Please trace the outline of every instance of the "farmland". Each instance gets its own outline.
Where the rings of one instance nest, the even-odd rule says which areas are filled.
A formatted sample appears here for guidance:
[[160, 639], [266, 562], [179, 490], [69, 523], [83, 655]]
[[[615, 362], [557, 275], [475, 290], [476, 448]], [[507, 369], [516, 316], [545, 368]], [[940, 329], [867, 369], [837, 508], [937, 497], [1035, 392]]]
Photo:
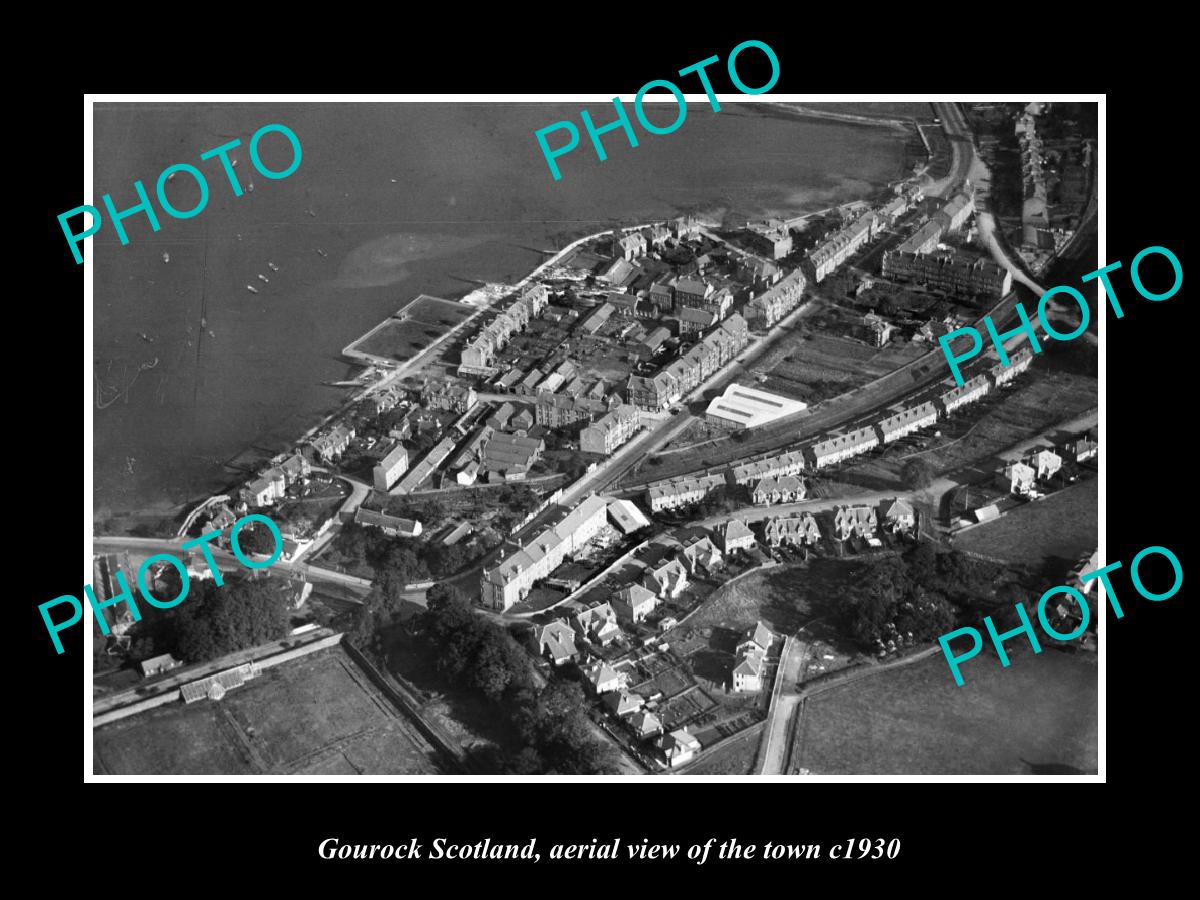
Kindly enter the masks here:
[[104, 774], [438, 774], [433, 751], [408, 720], [381, 696], [341, 648], [332, 648], [264, 671], [260, 677], [230, 692], [220, 701], [202, 700], [188, 706], [176, 702], [102, 727], [94, 732], [94, 771]]
[[957, 687], [941, 654], [807, 698], [792, 753], [792, 765], [817, 774], [1049, 774], [1094, 773], [1097, 769], [1097, 670], [1095, 656], [1046, 650], [1039, 655], [1011, 651], [1012, 665], [1003, 669], [993, 654], [982, 654], [963, 667], [964, 687]]

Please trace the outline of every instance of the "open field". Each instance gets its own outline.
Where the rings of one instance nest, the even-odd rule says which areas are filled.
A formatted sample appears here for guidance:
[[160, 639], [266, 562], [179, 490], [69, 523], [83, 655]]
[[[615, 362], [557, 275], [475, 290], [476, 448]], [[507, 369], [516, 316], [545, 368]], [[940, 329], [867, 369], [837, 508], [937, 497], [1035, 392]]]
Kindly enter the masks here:
[[402, 362], [415, 356], [443, 334], [445, 329], [438, 326], [411, 320], [390, 319], [370, 334], [351, 346], [353, 350]]
[[964, 687], [957, 687], [941, 654], [808, 698], [792, 754], [791, 766], [807, 768], [814, 774], [1054, 774], [1091, 773], [1097, 771], [1097, 670], [1095, 656], [1047, 650], [1037, 656], [1027, 652], [1012, 655], [1012, 664], [1005, 670], [992, 654], [982, 654], [963, 666]]
[[386, 701], [340, 648], [332, 648], [267, 670], [257, 679], [229, 692], [220, 702], [203, 700], [191, 705], [172, 704], [101, 727], [94, 732], [94, 767], [96, 774], [438, 774], [431, 748], [403, 715]]
[[1081, 556], [1096, 548], [1098, 539], [1098, 479], [1090, 479], [1054, 493], [1042, 500], [1024, 504], [1001, 518], [973, 528], [955, 539], [955, 548], [1022, 563], [1040, 562], [1043, 566], [1054, 558], [1068, 566]]

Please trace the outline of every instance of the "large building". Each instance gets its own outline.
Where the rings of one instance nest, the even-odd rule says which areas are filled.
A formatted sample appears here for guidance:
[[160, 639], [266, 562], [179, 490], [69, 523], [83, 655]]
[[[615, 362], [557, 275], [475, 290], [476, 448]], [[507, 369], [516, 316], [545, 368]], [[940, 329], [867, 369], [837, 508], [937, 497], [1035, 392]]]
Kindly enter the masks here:
[[598, 399], [580, 395], [573, 396], [539, 392], [535, 412], [535, 423], [555, 429], [568, 427], [580, 422], [589, 423], [607, 414], [620, 400], [615, 395], [607, 400]]
[[598, 534], [607, 522], [607, 500], [592, 494], [565, 516], [558, 524], [543, 531], [525, 546], [502, 558], [494, 569], [484, 569], [481, 581], [481, 601], [483, 605], [504, 612], [527, 595], [535, 582], [546, 577], [570, 555], [575, 553]]
[[746, 306], [746, 318], [751, 325], [764, 330], [772, 327], [798, 306], [808, 282], [801, 269], [797, 269], [762, 294], [752, 299]]
[[324, 462], [328, 462], [339, 457], [344, 453], [355, 434], [354, 428], [339, 424], [332, 431], [313, 440], [311, 444], [317, 457]]
[[859, 454], [864, 453], [879, 445], [879, 438], [873, 427], [864, 427], [839, 436], [831, 437], [812, 445], [808, 452], [813, 468], [819, 468], [836, 463]]
[[498, 431], [483, 447], [481, 465], [488, 475], [488, 480], [518, 480], [524, 478], [534, 461], [538, 459], [545, 450], [545, 444], [542, 440]]
[[988, 259], [954, 251], [945, 251], [920, 254], [898, 251], [885, 253], [884, 272], [886, 277], [915, 282], [956, 295], [998, 297], [1008, 294], [1012, 284], [1012, 276], [1010, 271]]
[[765, 222], [749, 222], [745, 228], [754, 235], [755, 241], [759, 244], [770, 254], [773, 260], [778, 260], [786, 256], [793, 250], [793, 239], [789, 229], [785, 223], [777, 219], [772, 219]]
[[398, 444], [373, 468], [373, 487], [379, 491], [387, 491], [408, 470], [408, 453], [403, 444]]
[[459, 413], [464, 413], [473, 408], [477, 400], [476, 392], [472, 386], [437, 380], [429, 382], [422, 392], [422, 401], [425, 408], [453, 411]]
[[892, 273], [891, 265], [894, 258], [893, 254], [923, 254], [931, 252], [935, 249], [945, 229], [940, 221], [931, 220], [925, 223], [892, 251], [884, 253], [882, 273], [885, 277], [891, 277]]
[[988, 371], [994, 385], [998, 387], [1010, 381], [1028, 368], [1032, 362], [1033, 356], [1031, 349], [1027, 345], [1009, 356], [1009, 364], [1006, 366], [998, 362]]
[[536, 284], [528, 287], [516, 298], [494, 319], [466, 343], [461, 354], [460, 374], [490, 374], [495, 356], [506, 345], [512, 334], [525, 328], [531, 320], [538, 317], [550, 301], [546, 285]]
[[813, 280], [819, 282], [832, 273], [847, 259], [868, 242], [876, 234], [878, 218], [874, 212], [867, 212], [853, 222], [830, 235], [807, 254], [807, 262], [810, 267]]
[[933, 402], [925, 402], [917, 406], [904, 409], [877, 422], [874, 427], [881, 442], [886, 444], [899, 439], [937, 422], [938, 410]]
[[795, 517], [775, 517], [768, 520], [765, 526], [764, 535], [767, 543], [774, 547], [787, 544], [798, 545], [814, 545], [820, 541], [820, 531], [815, 518], [810, 513]]
[[940, 222], [947, 233], [956, 231], [961, 228], [975, 211], [973, 198], [964, 193], [958, 193], [933, 217], [936, 221]]
[[637, 431], [640, 426], [637, 408], [629, 404], [621, 404], [598, 420], [584, 428], [580, 435], [580, 449], [584, 452], [609, 455], [631, 438]]
[[651, 412], [659, 412], [682, 398], [682, 392], [676, 380], [668, 372], [664, 371], [652, 376], [631, 375], [627, 384], [627, 401], [639, 409]]
[[728, 386], [722, 394], [712, 400], [706, 410], [705, 417], [709, 423], [736, 430], [754, 428], [773, 422], [781, 418], [799, 413], [807, 408], [805, 403], [735, 383]]

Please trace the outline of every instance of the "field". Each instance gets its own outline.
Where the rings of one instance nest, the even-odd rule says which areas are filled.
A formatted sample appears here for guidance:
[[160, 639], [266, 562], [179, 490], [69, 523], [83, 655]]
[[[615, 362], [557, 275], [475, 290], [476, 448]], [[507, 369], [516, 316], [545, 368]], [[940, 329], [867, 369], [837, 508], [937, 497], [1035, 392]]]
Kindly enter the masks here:
[[993, 656], [982, 654], [963, 666], [964, 687], [956, 686], [942, 654], [808, 698], [790, 763], [816, 774], [1060, 774], [1094, 773], [1097, 769], [1097, 670], [1095, 656], [1047, 650], [1036, 656], [1026, 652], [1012, 655], [1012, 664], [1005, 670]]
[[459, 304], [422, 294], [367, 335], [352, 344], [346, 349], [401, 362], [410, 359], [471, 315], [474, 311]]
[[968, 550], [1016, 562], [1046, 562], [1056, 559], [1070, 563], [1096, 548], [1098, 539], [1098, 479], [1090, 479], [1052, 494], [1044, 499], [1024, 504], [1003, 517], [962, 533], [955, 541], [955, 549]]
[[928, 351], [928, 346], [897, 343], [878, 350], [859, 342], [840, 337], [810, 332], [803, 335], [794, 334], [776, 344], [755, 366], [755, 371], [767, 375], [766, 380], [759, 385], [761, 389], [782, 394], [811, 404], [849, 391], [895, 369]]
[[438, 774], [430, 747], [403, 715], [386, 701], [340, 648], [333, 648], [266, 670], [259, 678], [231, 691], [219, 702], [203, 700], [189, 706], [174, 703], [98, 728], [94, 733], [94, 769], [97, 774]]

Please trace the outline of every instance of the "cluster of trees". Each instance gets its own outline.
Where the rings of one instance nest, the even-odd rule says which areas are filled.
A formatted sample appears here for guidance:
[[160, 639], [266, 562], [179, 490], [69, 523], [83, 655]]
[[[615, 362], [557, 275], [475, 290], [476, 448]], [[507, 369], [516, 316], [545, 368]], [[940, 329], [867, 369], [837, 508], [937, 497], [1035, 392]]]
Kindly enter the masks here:
[[426, 541], [422, 539], [390, 537], [377, 528], [346, 523], [338, 537], [338, 549], [347, 556], [364, 560], [377, 572], [388, 570], [404, 584], [453, 575], [474, 561], [487, 548], [479, 546], [478, 541], [467, 541], [447, 546], [438, 541]]
[[915, 642], [932, 640], [954, 627], [959, 614], [968, 610], [992, 614], [998, 625], [1010, 621], [1019, 622], [1013, 604], [1025, 593], [1009, 579], [1010, 573], [997, 564], [975, 559], [954, 551], [939, 553], [932, 544], [922, 542], [914, 546], [902, 556], [887, 557], [866, 563], [865, 570], [836, 606], [837, 625], [849, 636], [866, 647], [875, 648], [892, 640], [899, 642], [911, 633]]
[[[509, 753], [494, 747], [475, 754], [474, 763], [483, 770], [500, 774], [611, 774], [617, 771], [614, 751], [594, 736], [585, 713], [586, 703], [578, 683], [556, 682], [538, 690], [530, 657], [505, 628], [477, 614], [468, 600], [452, 586], [441, 584], [427, 593], [427, 610], [419, 617], [417, 630], [434, 651], [437, 672], [452, 685], [480, 694], [511, 727], [521, 749]], [[394, 581], [383, 571], [362, 609], [349, 639], [378, 660], [385, 656], [385, 633], [401, 611], [401, 601]]]
[[931, 461], [920, 456], [908, 459], [903, 467], [901, 476], [905, 486], [911, 490], [918, 490], [928, 487], [932, 482], [936, 474], [936, 468]]
[[[132, 633], [131, 658], [136, 661], [169, 652], [187, 663], [204, 662], [244, 649], [286, 637], [290, 627], [289, 605], [285, 592], [278, 583], [268, 579], [245, 580], [226, 577], [223, 586], [218, 587], [211, 581], [192, 580], [188, 596], [180, 605], [166, 610], [154, 609], [135, 625]], [[173, 589], [153, 592], [167, 601], [179, 592]]]

